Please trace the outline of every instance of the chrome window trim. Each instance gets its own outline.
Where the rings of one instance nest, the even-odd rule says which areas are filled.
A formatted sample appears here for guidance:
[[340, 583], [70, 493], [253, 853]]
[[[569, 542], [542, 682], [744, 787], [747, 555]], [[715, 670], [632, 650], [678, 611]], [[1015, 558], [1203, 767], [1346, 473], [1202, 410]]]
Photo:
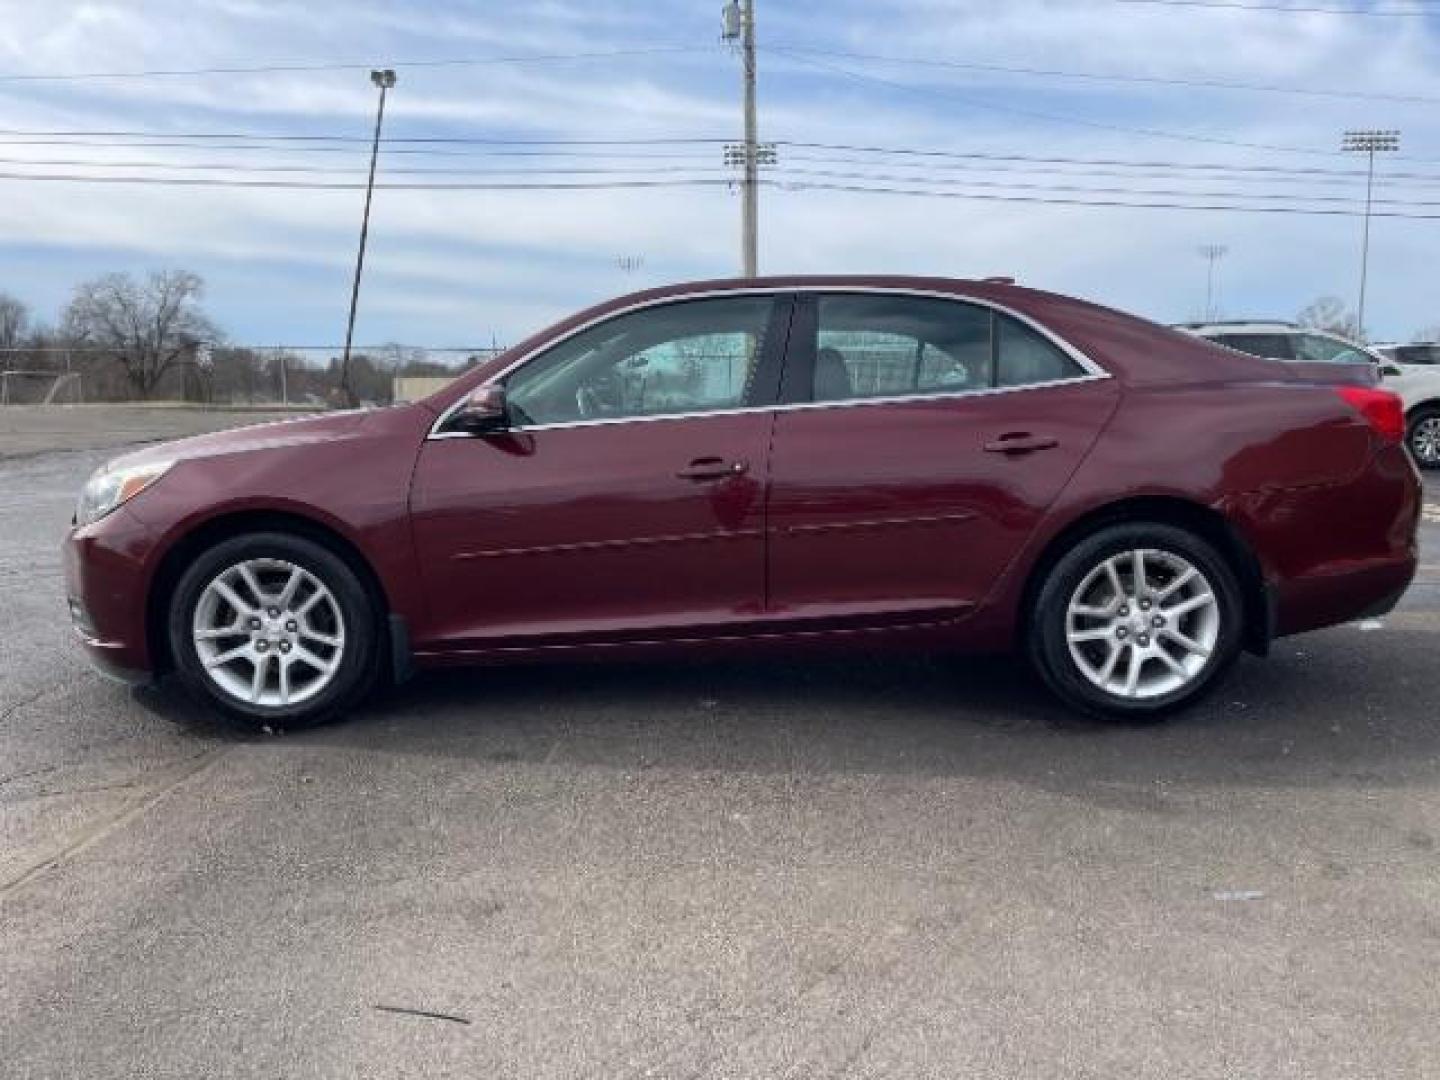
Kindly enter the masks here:
[[[653, 307], [699, 299], [760, 294], [778, 297], [790, 294], [818, 293], [911, 296], [974, 304], [1008, 316], [1041, 335], [1077, 363], [1085, 373], [1078, 376], [1023, 385], [930, 393], [750, 406], [728, 409], [706, 410], [516, 426], [504, 430], [517, 433], [683, 419], [929, 401], [1029, 391], [1113, 378], [1112, 374], [1078, 348], [1031, 317], [996, 301], [938, 290], [880, 286], [806, 285], [708, 289], [649, 299], [599, 316], [524, 354], [491, 377], [490, 382], [501, 381], [529, 361], [592, 328], [616, 318]], [[447, 407], [433, 423], [426, 440], [482, 438], [465, 431], [443, 431], [444, 425], [465, 401], [464, 395]]]

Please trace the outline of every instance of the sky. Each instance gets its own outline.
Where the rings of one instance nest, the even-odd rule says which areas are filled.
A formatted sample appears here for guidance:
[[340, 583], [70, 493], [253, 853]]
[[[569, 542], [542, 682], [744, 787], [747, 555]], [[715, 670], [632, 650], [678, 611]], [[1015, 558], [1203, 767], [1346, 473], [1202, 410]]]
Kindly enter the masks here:
[[[741, 133], [739, 60], [720, 39], [719, 0], [529, 0], [519, 3], [356, 0], [0, 0], [0, 287], [53, 323], [78, 281], [108, 272], [184, 268], [204, 275], [206, 309], [237, 344], [332, 344], [344, 337], [376, 100], [370, 65], [398, 70], [387, 108], [356, 332], [357, 342], [461, 347], [516, 340], [588, 303], [650, 285], [738, 272], [740, 203], [722, 148]], [[1349, 128], [1401, 129], [1401, 150], [1377, 159], [1377, 210], [1413, 216], [1372, 218], [1367, 320], [1372, 339], [1403, 339], [1440, 322], [1434, 255], [1440, 244], [1440, 4], [1422, 0], [1007, 0], [756, 0], [760, 139], [778, 144], [759, 199], [761, 272], [893, 272], [969, 277], [1000, 275], [1173, 322], [1204, 314], [1207, 264], [1198, 248], [1220, 243], [1214, 304], [1223, 317], [1290, 317], [1322, 294], [1355, 303], [1360, 269], [1364, 158], [1339, 153], [1340, 133]], [[35, 77], [269, 66], [290, 70], [117, 78]], [[55, 176], [223, 180], [236, 186], [73, 182]], [[1208, 206], [1195, 211], [1093, 204], [1138, 201]], [[1325, 215], [1249, 212], [1236, 206], [1344, 211]], [[662, 185], [552, 190], [535, 183]], [[1274, 93], [1196, 83], [1284, 88]]]

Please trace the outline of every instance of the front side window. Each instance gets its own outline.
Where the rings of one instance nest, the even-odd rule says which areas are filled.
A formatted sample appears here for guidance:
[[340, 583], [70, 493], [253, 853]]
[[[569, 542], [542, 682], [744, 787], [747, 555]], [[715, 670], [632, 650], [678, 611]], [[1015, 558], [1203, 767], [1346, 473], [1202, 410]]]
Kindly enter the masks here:
[[625, 314], [581, 332], [528, 362], [506, 380], [507, 403], [517, 424], [524, 426], [712, 411], [744, 406], [760, 355], [773, 301], [767, 296], [736, 296], [684, 301]]
[[812, 390], [815, 401], [897, 397], [1028, 385], [1078, 377], [1085, 374], [1077, 362], [1045, 337], [1009, 316], [975, 304], [936, 298], [895, 295], [835, 295], [822, 296], [818, 303], [815, 365]]

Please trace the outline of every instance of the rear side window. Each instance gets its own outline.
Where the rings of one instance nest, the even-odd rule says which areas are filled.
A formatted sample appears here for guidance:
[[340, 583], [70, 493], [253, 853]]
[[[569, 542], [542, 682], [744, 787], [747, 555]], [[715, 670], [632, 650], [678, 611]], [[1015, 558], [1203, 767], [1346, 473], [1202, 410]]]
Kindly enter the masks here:
[[1289, 338], [1282, 334], [1223, 334], [1214, 336], [1212, 340], [1227, 347], [1259, 357], [1283, 360], [1291, 360], [1295, 359]]
[[1403, 345], [1395, 347], [1390, 351], [1395, 362], [1404, 365], [1440, 365], [1440, 346], [1432, 345]]
[[997, 351], [996, 385], [1004, 387], [1019, 386], [1056, 381], [1077, 377], [1083, 373], [1077, 362], [1052, 342], [1011, 317], [996, 313]]
[[1020, 386], [1083, 376], [1080, 365], [1056, 345], [1016, 320], [979, 305], [937, 298], [896, 295], [834, 294], [819, 297], [812, 399], [820, 401], [897, 397]]
[[1296, 360], [1315, 363], [1334, 363], [1367, 364], [1372, 362], [1369, 357], [1344, 341], [1318, 334], [1299, 334], [1294, 337], [1293, 344]]

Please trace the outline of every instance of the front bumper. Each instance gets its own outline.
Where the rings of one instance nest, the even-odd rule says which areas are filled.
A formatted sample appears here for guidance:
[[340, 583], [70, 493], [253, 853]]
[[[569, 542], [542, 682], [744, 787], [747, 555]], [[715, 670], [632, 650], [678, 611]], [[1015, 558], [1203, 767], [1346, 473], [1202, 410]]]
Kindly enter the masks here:
[[97, 523], [71, 530], [63, 543], [63, 561], [69, 610], [76, 633], [90, 661], [105, 675], [131, 683], [147, 681], [153, 668], [147, 634], [146, 605], [148, 578], [147, 558], [153, 546], [152, 531], [122, 507]]

